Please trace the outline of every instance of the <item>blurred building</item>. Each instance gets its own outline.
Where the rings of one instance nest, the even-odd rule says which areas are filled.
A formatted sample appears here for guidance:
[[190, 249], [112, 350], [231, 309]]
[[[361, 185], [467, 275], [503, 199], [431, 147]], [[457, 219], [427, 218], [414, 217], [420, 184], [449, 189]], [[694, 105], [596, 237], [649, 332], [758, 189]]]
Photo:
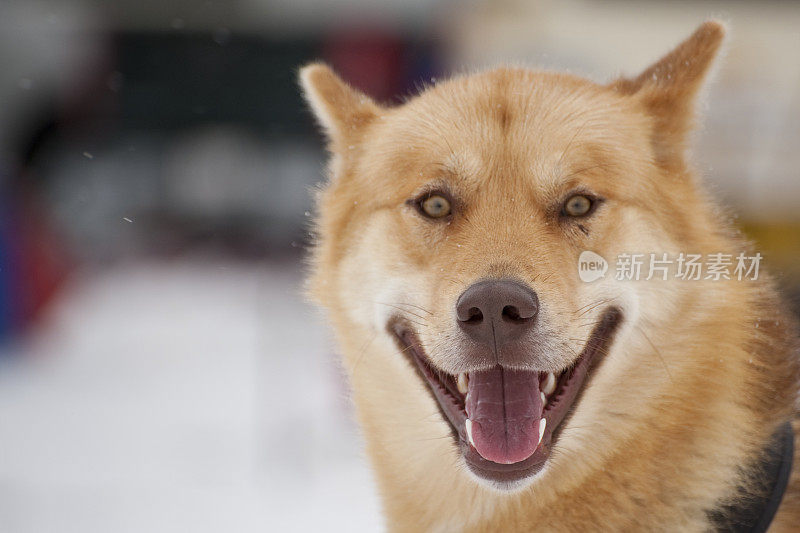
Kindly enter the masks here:
[[[0, 20], [5, 104], [0, 120], [0, 155], [7, 226], [3, 248], [7, 275], [0, 295], [9, 331], [21, 328], [46, 301], [70, 265], [102, 264], [144, 254], [173, 255], [200, 248], [250, 257], [294, 255], [307, 242], [306, 228], [311, 189], [322, 175], [324, 160], [316, 130], [298, 92], [295, 73], [301, 64], [321, 57], [376, 96], [388, 100], [407, 94], [417, 80], [431, 78], [438, 62], [430, 31], [416, 31], [384, 13], [378, 20], [344, 18], [333, 24], [322, 6], [256, 2], [190, 2], [162, 3], [122, 2], [15, 2], [3, 4]], [[44, 270], [45, 253], [30, 254], [39, 249], [53, 250], [58, 242], [54, 272]], [[36, 281], [27, 279], [30, 262], [37, 264]], [[24, 309], [17, 309], [23, 299], [36, 300]], [[354, 15], [362, 9], [356, 4], [347, 9]], [[25, 296], [13, 294], [25, 285]]]

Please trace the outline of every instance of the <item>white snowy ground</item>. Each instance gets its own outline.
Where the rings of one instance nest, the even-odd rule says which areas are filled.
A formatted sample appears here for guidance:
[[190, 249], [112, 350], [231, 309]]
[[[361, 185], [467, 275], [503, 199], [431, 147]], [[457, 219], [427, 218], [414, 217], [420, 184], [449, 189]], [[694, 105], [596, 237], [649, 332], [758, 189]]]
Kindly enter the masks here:
[[298, 265], [257, 265], [205, 260], [127, 265], [74, 279], [31, 340], [0, 356], [0, 531], [7, 533], [77, 532], [125, 532], [378, 531], [382, 529], [377, 499], [325, 327], [300, 297]]

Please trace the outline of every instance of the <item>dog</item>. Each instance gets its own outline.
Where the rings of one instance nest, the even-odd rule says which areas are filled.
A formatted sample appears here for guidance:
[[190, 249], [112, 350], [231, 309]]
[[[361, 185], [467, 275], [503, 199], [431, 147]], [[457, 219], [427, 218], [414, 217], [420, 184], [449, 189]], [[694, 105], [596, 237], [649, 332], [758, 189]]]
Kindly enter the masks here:
[[[324, 63], [303, 66], [299, 80], [309, 105], [326, 135], [330, 157], [327, 179], [318, 192], [308, 281], [309, 295], [326, 310], [339, 346], [390, 531], [758, 531], [796, 531], [800, 526], [800, 480], [792, 461], [800, 377], [797, 327], [763, 268], [756, 275], [734, 275], [737, 259], [758, 257], [700, 182], [686, 155], [696, 120], [696, 103], [724, 39], [725, 25], [711, 20], [638, 76], [600, 84], [568, 74], [504, 67], [437, 82], [399, 106], [382, 106], [343, 81]], [[626, 271], [638, 254], [661, 263], [655, 273], [640, 265], [641, 277]], [[686, 277], [688, 259], [693, 253], [702, 275]], [[731, 264], [729, 273], [719, 268], [723, 257]]]

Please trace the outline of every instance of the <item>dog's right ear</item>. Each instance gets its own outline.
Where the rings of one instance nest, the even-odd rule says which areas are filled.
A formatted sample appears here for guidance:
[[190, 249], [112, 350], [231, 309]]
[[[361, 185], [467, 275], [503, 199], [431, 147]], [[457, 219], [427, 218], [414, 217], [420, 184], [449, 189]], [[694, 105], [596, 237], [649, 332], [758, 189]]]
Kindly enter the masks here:
[[303, 67], [300, 71], [299, 76], [305, 98], [328, 137], [331, 150], [335, 152], [342, 152], [347, 146], [357, 142], [365, 127], [378, 116], [380, 108], [374, 101], [339, 78], [330, 67], [322, 63], [313, 63]]
[[638, 99], [655, 121], [653, 143], [657, 159], [666, 166], [683, 160], [688, 133], [692, 129], [695, 117], [694, 107], [697, 95], [708, 75], [725, 35], [725, 26], [717, 21], [708, 21], [703, 24], [687, 39], [636, 77], [631, 79], [623, 78], [612, 82], [611, 87], [618, 92]]

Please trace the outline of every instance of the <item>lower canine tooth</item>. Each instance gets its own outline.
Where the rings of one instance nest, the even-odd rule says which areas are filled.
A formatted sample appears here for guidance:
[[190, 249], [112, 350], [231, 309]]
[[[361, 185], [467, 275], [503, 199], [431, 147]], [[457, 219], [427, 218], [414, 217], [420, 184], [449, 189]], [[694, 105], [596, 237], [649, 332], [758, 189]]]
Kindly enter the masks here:
[[542, 391], [548, 395], [553, 393], [555, 389], [556, 383], [555, 375], [551, 372], [548, 372], [544, 381], [542, 385]]
[[541, 442], [545, 431], [546, 423], [546, 419], [542, 418], [540, 422], [539, 429], [539, 439], [537, 445], [538, 446]]
[[468, 391], [468, 378], [466, 373], [459, 373], [457, 379], [457, 385], [458, 391], [462, 394], [466, 395]]
[[472, 422], [470, 419], [466, 419], [465, 424], [466, 431], [469, 443], [474, 447], [475, 445], [473, 440], [472, 431]]

